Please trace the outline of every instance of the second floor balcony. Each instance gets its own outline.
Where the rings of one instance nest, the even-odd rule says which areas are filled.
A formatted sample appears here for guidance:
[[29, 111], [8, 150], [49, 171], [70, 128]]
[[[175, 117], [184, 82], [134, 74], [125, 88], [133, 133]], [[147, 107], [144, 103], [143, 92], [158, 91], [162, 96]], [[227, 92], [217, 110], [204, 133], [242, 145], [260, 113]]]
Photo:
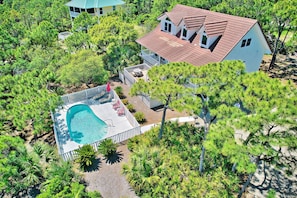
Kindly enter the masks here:
[[149, 65], [150, 66], [154, 66], [163, 64], [167, 64], [168, 62], [168, 61], [157, 54], [147, 49], [142, 49], [141, 52], [140, 56], [141, 56], [145, 63]]

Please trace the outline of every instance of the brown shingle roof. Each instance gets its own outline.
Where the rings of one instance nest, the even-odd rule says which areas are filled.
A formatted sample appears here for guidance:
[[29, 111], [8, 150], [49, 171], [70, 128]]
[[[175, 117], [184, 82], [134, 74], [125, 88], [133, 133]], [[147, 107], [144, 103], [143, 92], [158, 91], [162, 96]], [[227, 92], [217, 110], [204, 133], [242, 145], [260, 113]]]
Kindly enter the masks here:
[[209, 63], [222, 61], [235, 46], [244, 36], [257, 22], [256, 20], [209, 11], [182, 5], [176, 5], [171, 12], [164, 13], [175, 25], [179, 24], [182, 19], [191, 16], [198, 16], [202, 17], [206, 15], [204, 23], [205, 29], [208, 36], [222, 35], [219, 41], [212, 50], [199, 47], [199, 34], [195, 37], [191, 43], [188, 41], [182, 40], [174, 35], [164, 32], [162, 32], [159, 25], [152, 31], [143, 37], [137, 40], [138, 43], [161, 56], [171, 62], [178, 62], [183, 61], [188, 62], [194, 65], [203, 65]]
[[228, 22], [226, 21], [219, 21], [221, 22], [217, 22], [207, 23], [205, 25], [205, 31], [208, 36], [218, 36], [223, 35], [224, 32]]
[[199, 29], [204, 23], [206, 16], [187, 16], [183, 18], [185, 25], [188, 30], [195, 29]]

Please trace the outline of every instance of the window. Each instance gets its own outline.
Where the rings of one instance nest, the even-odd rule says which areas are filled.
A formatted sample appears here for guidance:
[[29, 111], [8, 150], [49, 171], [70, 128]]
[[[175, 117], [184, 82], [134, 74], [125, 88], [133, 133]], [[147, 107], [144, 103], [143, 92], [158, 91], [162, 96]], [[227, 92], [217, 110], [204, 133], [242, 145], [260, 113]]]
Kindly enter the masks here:
[[171, 23], [165, 22], [164, 26], [164, 30], [168, 32], [171, 32]]
[[94, 8], [91, 8], [87, 9], [87, 12], [93, 14], [91, 13], [95, 13], [95, 12]]
[[185, 28], [183, 28], [183, 32], [182, 36], [185, 37], [187, 37], [187, 29]]
[[113, 11], [117, 10], [116, 9], [116, 6], [113, 6]]
[[76, 12], [80, 13], [80, 9], [79, 8], [75, 8], [75, 12]]
[[250, 37], [247, 41], [246, 46], [249, 46], [251, 42], [251, 38]]
[[103, 8], [99, 8], [99, 14], [103, 14]]
[[70, 11], [74, 11], [74, 8], [72, 7], [70, 7]]
[[241, 47], [244, 47], [246, 43], [246, 39], [245, 38], [242, 42]]
[[202, 43], [201, 41], [202, 45], [207, 45], [207, 37], [208, 36], [204, 35], [202, 37]]
[[86, 10], [85, 9], [81, 9], [81, 12], [85, 12]]
[[251, 42], [251, 38], [247, 39], [246, 41], [246, 39], [242, 40], [241, 47], [250, 46]]

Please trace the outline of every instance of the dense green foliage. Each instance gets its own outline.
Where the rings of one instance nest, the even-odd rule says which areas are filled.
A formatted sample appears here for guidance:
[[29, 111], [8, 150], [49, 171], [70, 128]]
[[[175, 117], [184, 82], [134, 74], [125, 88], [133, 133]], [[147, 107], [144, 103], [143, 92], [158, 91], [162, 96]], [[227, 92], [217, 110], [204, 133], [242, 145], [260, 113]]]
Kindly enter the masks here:
[[[297, 116], [297, 91], [291, 82], [283, 83], [277, 79], [272, 79], [262, 72], [251, 73], [245, 74], [243, 62], [237, 61], [224, 61], [224, 62], [209, 64], [202, 67], [196, 67], [182, 63], [178, 63], [159, 66], [158, 69], [150, 69], [151, 76], [154, 76], [150, 82], [139, 81], [133, 85], [132, 91], [138, 94], [145, 93], [152, 97], [154, 96], [161, 100], [167, 97], [166, 94], [177, 96], [174, 100], [169, 103], [171, 108], [182, 110], [186, 110], [193, 115], [199, 116], [203, 121], [200, 144], [202, 149], [196, 154], [200, 155], [200, 163], [198, 167], [198, 157], [195, 158], [197, 168], [200, 173], [208, 174], [208, 171], [214, 167], [225, 167], [222, 169], [250, 175], [239, 194], [239, 198], [249, 183], [252, 175], [254, 174], [260, 163], [265, 163], [280, 168], [285, 169], [287, 173], [293, 172], [296, 167], [296, 157], [292, 153], [296, 152], [296, 147], [297, 141], [295, 128]], [[189, 71], [191, 71], [191, 75], [185, 79], [181, 76], [179, 70], [187, 66]], [[171, 84], [170, 89], [157, 79], [169, 80], [168, 76], [177, 81], [170, 80]], [[181, 82], [188, 85], [180, 91]], [[133, 151], [137, 148], [130, 143], [129, 146]], [[172, 73], [167, 70], [166, 66], [171, 67]], [[162, 121], [160, 128], [165, 127]], [[162, 139], [159, 144], [164, 143]], [[136, 144], [140, 141], [137, 138]], [[131, 179], [131, 183], [136, 182]], [[180, 139], [178, 142], [183, 143]]]
[[[130, 163], [124, 166], [123, 170], [138, 196], [145, 197], [184, 197], [185, 195], [191, 197], [230, 197], [238, 190], [238, 179], [234, 173], [228, 172], [225, 166], [208, 166], [207, 173], [201, 177], [198, 171], [199, 165], [197, 161], [201, 152], [201, 145], [203, 137], [203, 131], [187, 124], [179, 126], [178, 123], [166, 123], [164, 135], [160, 141], [157, 140], [158, 127], [140, 136], [135, 137], [128, 141], [129, 148], [133, 148], [133, 152], [130, 159]], [[215, 163], [215, 159], [207, 158], [207, 164]]]
[[109, 72], [104, 69], [103, 66], [102, 58], [101, 56], [97, 56], [90, 50], [80, 50], [75, 54], [71, 55], [69, 62], [58, 70], [59, 78], [63, 84], [74, 85], [79, 85], [83, 83], [86, 83], [87, 85], [91, 83], [100, 84], [105, 84], [107, 81], [109, 76]]
[[[275, 54], [279, 52], [290, 52], [296, 50], [296, 0], [271, 1], [267, 0], [199, 0], [195, 1], [185, 0], [128, 0], [125, 8], [111, 15], [99, 19], [82, 13], [72, 23], [69, 14], [69, 10], [65, 4], [69, 0], [3, 0], [0, 6], [0, 129], [1, 154], [0, 161], [1, 176], [0, 185], [1, 195], [15, 196], [33, 186], [38, 186], [42, 183], [40, 197], [99, 197], [99, 194], [86, 193], [85, 189], [80, 180], [73, 171], [70, 164], [60, 162], [54, 147], [38, 142], [34, 145], [32, 153], [27, 151], [23, 140], [8, 135], [17, 136], [30, 141], [33, 134], [37, 138], [53, 132], [51, 127], [50, 110], [54, 109], [59, 103], [58, 93], [63, 93], [65, 87], [73, 85], [80, 86], [84, 83], [105, 84], [110, 73], [115, 74], [124, 67], [140, 63], [139, 53], [140, 49], [135, 41], [141, 32], [136, 31], [141, 29], [148, 31], [155, 27], [158, 22], [157, 17], [169, 10], [177, 3], [257, 19], [272, 43]], [[215, 153], [209, 152], [209, 155], [216, 155], [220, 152], [233, 163], [237, 164], [238, 172], [245, 165], [252, 166], [251, 173], [254, 169], [255, 164], [248, 161], [247, 153], [252, 152], [257, 158], [256, 145], [260, 144], [261, 149], [266, 148], [267, 152], [262, 160], [273, 159], [273, 163], [279, 165], [279, 160], [282, 156], [274, 151], [268, 142], [286, 145], [290, 147], [296, 143], [290, 130], [294, 107], [290, 115], [290, 107], [295, 101], [283, 92], [277, 93], [289, 99], [288, 106], [282, 106], [273, 114], [269, 114], [269, 108], [274, 110], [273, 104], [260, 103], [256, 105], [254, 101], [267, 97], [272, 93], [261, 90], [262, 95], [249, 101], [249, 95], [237, 95], [246, 98], [245, 102], [253, 106], [257, 115], [268, 115], [261, 117], [245, 117], [236, 127], [249, 131], [252, 136], [242, 148], [243, 152], [241, 156], [235, 155], [232, 149], [228, 150], [224, 145], [216, 144], [210, 140], [205, 143], [206, 147], [216, 148]], [[212, 130], [220, 130], [236, 149], [234, 142], [231, 142], [231, 134], [235, 127], [226, 121], [223, 125], [218, 125], [210, 130], [209, 137], [213, 134]], [[279, 127], [273, 127], [270, 137], [263, 137], [260, 132], [275, 125], [287, 127], [287, 132], [282, 131], [274, 132]], [[57, 33], [70, 30], [73, 34], [64, 41], [58, 41]], [[210, 176], [221, 179], [225, 175], [224, 170]], [[205, 170], [212, 166], [206, 155]], [[265, 79], [267, 78], [251, 75], [246, 78], [255, 78]], [[244, 92], [254, 96], [258, 91]], [[279, 86], [271, 82], [276, 89], [284, 90]], [[248, 84], [245, 78], [244, 85], [252, 87], [255, 85]], [[173, 93], [178, 94], [185, 93], [183, 89]], [[203, 184], [201, 189], [208, 189], [207, 184]], [[294, 89], [284, 88], [287, 93]], [[199, 180], [207, 179], [205, 174]], [[268, 106], [262, 110], [260, 105]], [[252, 111], [251, 107], [243, 106]], [[273, 120], [278, 116], [277, 123]], [[255, 80], [254, 84], [262, 82]], [[279, 110], [284, 109], [285, 113]]]
[[120, 99], [125, 98], [123, 91], [123, 88], [121, 86], [117, 86], [114, 90], [116, 92]]
[[32, 132], [35, 134], [41, 134], [45, 132], [49, 132], [51, 129], [51, 125], [50, 110], [56, 107], [59, 101], [56, 94], [49, 91], [46, 86], [55, 76], [53, 73], [45, 69], [44, 70], [38, 71], [27, 72], [21, 75], [12, 76], [8, 75], [0, 77], [1, 87], [0, 98], [1, 114], [2, 114], [1, 118], [2, 122], [0, 126], [0, 130], [6, 133], [10, 132], [9, 128], [12, 126], [17, 130], [21, 130], [27, 126], [32, 127]]
[[78, 155], [78, 158], [76, 160], [80, 165], [80, 166], [84, 171], [87, 167], [92, 166], [93, 162], [95, 159], [95, 157], [96, 153], [94, 149], [91, 145], [87, 144], [85, 145], [84, 145], [77, 150], [76, 151]]
[[146, 121], [145, 116], [143, 112], [136, 112], [134, 115], [134, 116], [137, 121], [137, 122], [142, 123], [144, 123]]
[[103, 155], [103, 156], [108, 157], [111, 155], [112, 155], [116, 152], [117, 148], [117, 144], [112, 141], [114, 140], [110, 139], [104, 139], [100, 144], [98, 147], [98, 152]]
[[19, 138], [12, 137], [4, 135], [1, 135], [0, 138], [0, 188], [0, 194], [8, 194], [15, 195], [19, 192], [25, 190], [29, 187], [38, 184], [42, 181], [42, 170], [40, 165], [38, 162], [38, 158], [36, 158], [31, 154], [28, 153], [24, 145], [24, 142]]
[[89, 29], [89, 34], [91, 38], [91, 42], [96, 46], [96, 50], [98, 53], [103, 55], [103, 59], [105, 68], [106, 69], [114, 73], [116, 73], [125, 67], [135, 64], [140, 62], [138, 54], [140, 50], [139, 46], [134, 42], [137, 38], [137, 33], [132, 24], [127, 23], [117, 16], [108, 16], [100, 18], [100, 23], [95, 25]]
[[161, 65], [157, 67], [152, 67], [148, 72], [149, 81], [144, 81], [143, 79], [139, 79], [132, 87], [130, 91], [131, 95], [146, 95], [153, 99], [156, 99], [161, 102], [164, 106], [163, 113], [159, 135], [160, 140], [162, 137], [164, 124], [167, 110], [170, 106], [172, 102], [177, 100], [183, 94], [187, 93], [187, 89], [185, 89], [184, 85], [190, 76], [194, 73], [195, 67], [189, 64], [185, 63], [170, 63], [165, 65]]

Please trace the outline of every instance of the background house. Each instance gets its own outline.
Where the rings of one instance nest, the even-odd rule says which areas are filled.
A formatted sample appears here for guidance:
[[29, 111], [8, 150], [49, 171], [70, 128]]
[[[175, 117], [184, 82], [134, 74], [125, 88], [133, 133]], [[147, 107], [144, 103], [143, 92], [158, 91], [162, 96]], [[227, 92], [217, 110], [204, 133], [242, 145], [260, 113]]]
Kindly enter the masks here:
[[241, 60], [245, 63], [247, 72], [258, 71], [264, 54], [272, 53], [270, 48], [257, 21], [258, 20], [229, 15], [191, 7], [182, 5], [176, 5], [171, 11], [165, 13], [159, 17], [160, 23], [155, 29], [143, 37], [136, 40], [142, 46], [141, 55], [145, 63], [151, 66], [155, 65], [164, 64], [170, 62], [187, 62], [192, 64], [198, 66], [214, 62], [219, 62], [225, 60]]
[[125, 2], [120, 0], [72, 0], [65, 5], [69, 7], [70, 16], [72, 20], [73, 19], [78, 16], [81, 12], [86, 12], [94, 16], [98, 16], [99, 17], [105, 15], [110, 12], [112, 12], [118, 9], [125, 4]]

